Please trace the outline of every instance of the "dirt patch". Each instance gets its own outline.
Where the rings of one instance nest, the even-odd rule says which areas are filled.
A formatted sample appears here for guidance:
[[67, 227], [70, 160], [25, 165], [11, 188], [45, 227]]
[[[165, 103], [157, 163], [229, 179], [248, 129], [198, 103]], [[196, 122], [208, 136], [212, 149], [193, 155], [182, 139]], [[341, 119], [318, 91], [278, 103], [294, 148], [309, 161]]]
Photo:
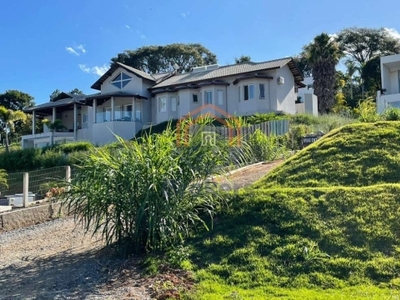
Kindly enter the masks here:
[[236, 190], [248, 186], [257, 181], [267, 174], [270, 171], [285, 161], [283, 160], [276, 160], [276, 161], [257, 164], [242, 168], [238, 170], [232, 171], [229, 175], [214, 179], [226, 190]]

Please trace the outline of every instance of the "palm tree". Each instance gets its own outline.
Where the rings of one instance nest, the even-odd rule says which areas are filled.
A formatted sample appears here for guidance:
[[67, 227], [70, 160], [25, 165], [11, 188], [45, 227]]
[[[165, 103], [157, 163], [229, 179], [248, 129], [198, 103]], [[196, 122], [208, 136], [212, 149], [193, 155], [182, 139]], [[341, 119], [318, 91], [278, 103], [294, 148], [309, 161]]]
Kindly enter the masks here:
[[335, 90], [334, 92], [335, 82], [336, 66], [342, 54], [334, 38], [325, 33], [322, 33], [314, 38], [314, 39], [310, 44], [305, 46], [302, 54], [307, 60], [312, 69], [312, 73], [314, 82], [314, 92], [318, 99], [318, 109], [320, 113], [328, 113], [335, 103]]
[[26, 121], [27, 117], [26, 114], [19, 110], [15, 111], [7, 108], [3, 106], [0, 106], [0, 121], [2, 129], [5, 135], [5, 140], [6, 152], [9, 152], [9, 139], [8, 137], [9, 133], [14, 131], [15, 126], [15, 122], [20, 121]]
[[53, 146], [54, 142], [54, 132], [65, 129], [67, 128], [62, 124], [62, 120], [58, 119], [57, 118], [54, 122], [46, 121], [44, 119], [44, 124], [48, 127], [52, 134], [51, 133], [51, 138], [50, 145]]
[[347, 76], [349, 80], [350, 86], [350, 92], [351, 100], [353, 100], [353, 88], [354, 74], [357, 72], [359, 72], [359, 68], [358, 68], [353, 60], [347, 60], [345, 63], [345, 64], [347, 68]]

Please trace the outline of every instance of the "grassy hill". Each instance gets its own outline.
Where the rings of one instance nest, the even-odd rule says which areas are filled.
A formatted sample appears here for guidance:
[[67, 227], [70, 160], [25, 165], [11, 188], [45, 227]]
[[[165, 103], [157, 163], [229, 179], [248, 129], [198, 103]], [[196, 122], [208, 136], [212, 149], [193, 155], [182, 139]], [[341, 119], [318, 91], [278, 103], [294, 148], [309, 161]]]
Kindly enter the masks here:
[[317, 142], [299, 152], [249, 189], [230, 196], [231, 207], [223, 210], [216, 220], [214, 230], [202, 234], [190, 241], [191, 263], [199, 282], [197, 292], [192, 299], [399, 299], [400, 292], [400, 183], [400, 122], [381, 122], [348, 125], [333, 131]]
[[[312, 289], [307, 292], [303, 291], [303, 297], [283, 298], [281, 299], [328, 299], [328, 294], [333, 293], [336, 297], [346, 295], [353, 299], [363, 299], [365, 293], [369, 293], [372, 299], [374, 294], [379, 299], [390, 289], [392, 294], [400, 295], [396, 289], [400, 287], [400, 222], [400, 185], [382, 185], [373, 187], [296, 188], [257, 190], [248, 191], [232, 197], [232, 208], [219, 216], [214, 230], [203, 235], [193, 242], [193, 262], [198, 270], [202, 299], [232, 299], [226, 297], [234, 291], [247, 299], [252, 295], [257, 299], [274, 299], [274, 295], [290, 295], [292, 289]], [[376, 286], [387, 288], [372, 292]], [[359, 287], [355, 290], [351, 290], [355, 286]]]
[[318, 141], [299, 152], [261, 180], [254, 186], [258, 188], [264, 188], [277, 186], [288, 187], [312, 187], [335, 186], [366, 186], [374, 184], [391, 183], [400, 183], [400, 122], [379, 122], [377, 123], [363, 123], [347, 125], [331, 132]]

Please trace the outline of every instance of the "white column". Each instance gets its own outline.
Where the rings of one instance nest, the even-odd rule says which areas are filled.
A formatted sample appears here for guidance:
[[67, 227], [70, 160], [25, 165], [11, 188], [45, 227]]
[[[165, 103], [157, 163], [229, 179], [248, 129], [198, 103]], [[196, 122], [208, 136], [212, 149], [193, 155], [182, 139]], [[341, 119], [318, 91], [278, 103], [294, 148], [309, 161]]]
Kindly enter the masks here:
[[56, 119], [56, 107], [53, 107], [52, 110], [52, 122], [54, 123]]
[[74, 103], [73, 120], [73, 125], [74, 137], [74, 141], [78, 140], [77, 139], [77, 105], [78, 104]]
[[134, 97], [133, 96], [132, 103], [132, 116], [131, 121], [136, 121], [136, 107], [135, 103], [136, 105], [135, 101], [136, 102]]
[[28, 207], [28, 203], [29, 185], [29, 173], [27, 172], [26, 171], [23, 175], [23, 207]]
[[36, 111], [33, 111], [32, 116], [32, 135], [35, 135], [36, 133]]
[[110, 116], [111, 121], [114, 121], [115, 119], [115, 104], [114, 97], [111, 97], [111, 118]]
[[96, 123], [97, 121], [97, 101], [95, 98], [93, 101], [93, 123]]
[[71, 186], [71, 168], [70, 166], [66, 166], [66, 177], [67, 187], [67, 191], [69, 191]]

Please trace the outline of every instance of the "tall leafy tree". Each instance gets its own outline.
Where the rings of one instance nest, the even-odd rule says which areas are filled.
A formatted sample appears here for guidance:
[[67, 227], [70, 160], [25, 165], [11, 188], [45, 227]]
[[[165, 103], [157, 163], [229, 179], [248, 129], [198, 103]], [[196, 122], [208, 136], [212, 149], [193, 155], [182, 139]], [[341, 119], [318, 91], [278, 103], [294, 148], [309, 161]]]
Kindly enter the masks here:
[[235, 58], [235, 64], [238, 64], [247, 62], [251, 62], [251, 57], [249, 56], [242, 55], [238, 58]]
[[[49, 97], [50, 97], [50, 102], [53, 102], [55, 98], [57, 98], [62, 92], [61, 90], [57, 89], [53, 91]], [[75, 88], [69, 92], [70, 94], [79, 95], [83, 95], [83, 92], [77, 88]]]
[[135, 68], [151, 74], [158, 73], [172, 72], [176, 70], [178, 73], [189, 72], [195, 67], [217, 63], [216, 55], [214, 54], [208, 49], [200, 44], [186, 44], [177, 43], [161, 46], [146, 46], [133, 50], [127, 50], [119, 54], [115, 57], [111, 59], [111, 63], [120, 62]]
[[15, 111], [7, 108], [3, 106], [0, 106], [0, 119], [1, 129], [5, 139], [6, 152], [9, 152], [9, 134], [14, 131], [15, 125], [16, 122], [21, 121], [25, 121], [26, 119], [26, 114], [19, 110]]
[[303, 51], [301, 54], [297, 55], [294, 56], [293, 59], [296, 63], [298, 67], [302, 72], [303, 73], [303, 77], [311, 77], [312, 75], [312, 69], [307, 58], [307, 56], [306, 58]]
[[354, 61], [358, 62], [359, 66], [363, 65], [375, 57], [385, 55], [400, 53], [400, 41], [391, 35], [387, 29], [383, 28], [363, 28], [353, 27], [344, 29], [337, 34], [337, 41], [342, 51], [347, 55], [351, 57]]
[[314, 82], [314, 92], [318, 99], [318, 109], [320, 113], [328, 113], [335, 104], [335, 85], [336, 81], [335, 76], [336, 72], [335, 68], [341, 56], [341, 52], [334, 38], [325, 33], [322, 33], [314, 38], [312, 42], [304, 47], [302, 55], [305, 57], [312, 70], [312, 74]]
[[380, 61], [379, 57], [387, 55], [400, 53], [400, 39], [395, 38], [386, 28], [363, 28], [353, 27], [344, 29], [338, 33], [337, 40], [341, 49], [348, 58], [349, 59], [354, 62], [356, 68], [359, 70], [361, 83], [361, 98], [364, 98], [366, 94], [369, 96], [375, 96], [376, 90], [381, 88], [380, 71]]
[[6, 92], [2, 93], [0, 93], [0, 106], [3, 106], [8, 109], [17, 110], [22, 110], [27, 107], [35, 106], [34, 99], [31, 95], [17, 90], [7, 90]]

